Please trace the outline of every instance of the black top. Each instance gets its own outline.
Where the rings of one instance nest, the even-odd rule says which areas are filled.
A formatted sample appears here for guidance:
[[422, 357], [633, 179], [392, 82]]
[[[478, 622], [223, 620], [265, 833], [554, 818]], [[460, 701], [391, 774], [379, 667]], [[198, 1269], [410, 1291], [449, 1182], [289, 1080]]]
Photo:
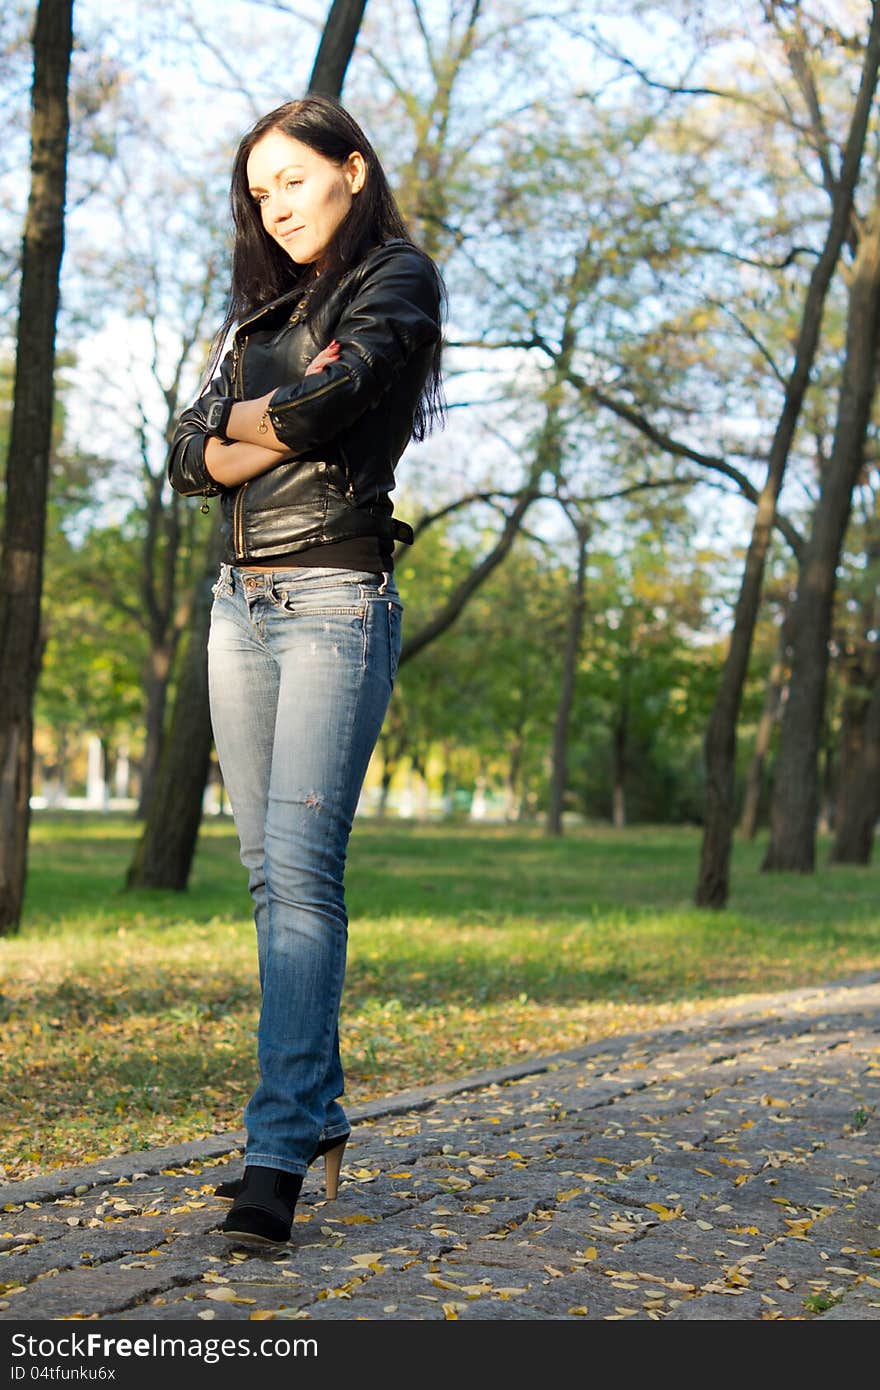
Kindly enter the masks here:
[[[361, 536], [340, 541], [320, 544], [293, 553], [270, 557], [272, 567], [278, 569], [328, 566], [379, 573], [394, 571], [393, 544], [386, 550], [384, 540], [374, 536]], [[251, 562], [265, 568], [270, 562], [267, 557]], [[235, 561], [238, 566], [247, 567], [248, 559]]]

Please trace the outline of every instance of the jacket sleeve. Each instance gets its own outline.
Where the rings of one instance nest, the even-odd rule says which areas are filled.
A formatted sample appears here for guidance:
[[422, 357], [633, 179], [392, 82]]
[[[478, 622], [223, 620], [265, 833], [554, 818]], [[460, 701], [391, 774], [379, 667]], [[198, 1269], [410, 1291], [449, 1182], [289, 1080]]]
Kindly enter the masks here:
[[268, 413], [278, 438], [294, 453], [318, 444], [340, 432], [381, 399], [412, 355], [420, 348], [438, 339], [441, 333], [439, 284], [432, 263], [414, 247], [399, 244], [379, 249], [371, 259], [369, 267], [332, 333], [340, 348], [337, 361], [297, 383], [282, 386], [273, 393]]
[[171, 443], [167, 461], [167, 476], [173, 488], [183, 495], [215, 496], [224, 491], [224, 487], [209, 474], [204, 460], [206, 412], [211, 400], [232, 394], [232, 350], [221, 361], [218, 372], [203, 395], [181, 414]]

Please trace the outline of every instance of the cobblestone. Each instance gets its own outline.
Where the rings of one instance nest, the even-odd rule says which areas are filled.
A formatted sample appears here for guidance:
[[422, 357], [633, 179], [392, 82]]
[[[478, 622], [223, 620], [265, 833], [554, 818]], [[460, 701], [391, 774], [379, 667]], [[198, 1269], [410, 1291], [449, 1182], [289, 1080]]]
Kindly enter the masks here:
[[880, 978], [880, 973], [809, 989], [750, 998], [669, 1026], [389, 1097], [352, 1110], [353, 1130], [337, 1202], [324, 1202], [317, 1169], [307, 1175], [289, 1247], [264, 1253], [229, 1245], [217, 1231], [227, 1207], [212, 1196], [215, 1182], [240, 1172], [244, 1135], [239, 1132], [43, 1175], [0, 1189], [0, 1321], [233, 1319], [364, 1320], [859, 1320], [880, 1318]]

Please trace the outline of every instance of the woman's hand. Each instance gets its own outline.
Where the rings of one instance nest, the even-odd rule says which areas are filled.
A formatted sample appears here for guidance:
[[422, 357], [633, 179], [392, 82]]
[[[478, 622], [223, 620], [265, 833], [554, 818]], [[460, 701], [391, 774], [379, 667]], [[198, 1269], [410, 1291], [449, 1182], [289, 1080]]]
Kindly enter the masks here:
[[327, 366], [338, 360], [339, 350], [339, 344], [334, 340], [325, 348], [320, 351], [311, 361], [304, 374], [307, 376], [321, 371]]

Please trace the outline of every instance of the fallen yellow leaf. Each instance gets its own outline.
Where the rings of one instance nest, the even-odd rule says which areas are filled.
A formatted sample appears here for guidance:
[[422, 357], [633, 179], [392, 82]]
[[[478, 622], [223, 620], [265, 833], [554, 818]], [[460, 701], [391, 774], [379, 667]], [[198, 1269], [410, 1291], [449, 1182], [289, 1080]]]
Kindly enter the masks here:
[[213, 1300], [237, 1304], [254, 1304], [256, 1299], [238, 1296], [232, 1288], [227, 1286], [210, 1288], [205, 1291], [205, 1297]]
[[647, 1203], [646, 1206], [657, 1214], [663, 1221], [675, 1219], [679, 1218], [683, 1216], [683, 1209], [680, 1204], [671, 1208], [661, 1203]]
[[378, 1272], [384, 1272], [384, 1267], [379, 1264], [383, 1252], [364, 1252], [360, 1254], [353, 1256], [350, 1264], [347, 1268], [368, 1268]]

